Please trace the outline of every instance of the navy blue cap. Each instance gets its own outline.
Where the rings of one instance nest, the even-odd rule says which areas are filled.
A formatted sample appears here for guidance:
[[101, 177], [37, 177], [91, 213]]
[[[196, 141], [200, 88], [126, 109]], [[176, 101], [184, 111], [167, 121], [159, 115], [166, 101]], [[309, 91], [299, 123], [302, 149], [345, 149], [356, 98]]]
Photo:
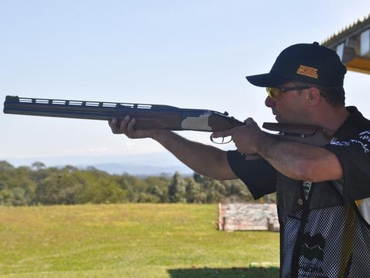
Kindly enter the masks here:
[[345, 66], [344, 66], [336, 52], [324, 46], [319, 45], [316, 41], [312, 44], [295, 44], [283, 50], [277, 58], [272, 68], [269, 73], [257, 75], [249, 76], [246, 77], [251, 84], [261, 87], [276, 87], [291, 81], [298, 81], [318, 85], [329, 87], [343, 87], [344, 76], [347, 70]]

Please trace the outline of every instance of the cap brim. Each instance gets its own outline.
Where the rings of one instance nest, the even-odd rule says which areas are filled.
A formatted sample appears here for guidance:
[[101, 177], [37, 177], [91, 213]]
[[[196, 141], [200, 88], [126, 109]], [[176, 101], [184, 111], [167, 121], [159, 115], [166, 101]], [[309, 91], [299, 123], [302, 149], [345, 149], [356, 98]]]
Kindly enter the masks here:
[[246, 78], [250, 83], [256, 86], [263, 87], [275, 87], [286, 83], [290, 81], [292, 81], [283, 77], [269, 73], [265, 74], [261, 74], [259, 75], [247, 76]]

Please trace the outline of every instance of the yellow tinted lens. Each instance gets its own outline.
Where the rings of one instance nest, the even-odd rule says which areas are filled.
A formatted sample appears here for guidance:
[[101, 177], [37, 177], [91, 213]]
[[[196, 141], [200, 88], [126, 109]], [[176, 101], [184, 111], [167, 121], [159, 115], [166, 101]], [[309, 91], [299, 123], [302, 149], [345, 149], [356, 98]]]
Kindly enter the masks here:
[[282, 93], [280, 89], [279, 88], [275, 88], [269, 87], [267, 88], [266, 89], [266, 90], [269, 96], [270, 97], [275, 101], [279, 99]]

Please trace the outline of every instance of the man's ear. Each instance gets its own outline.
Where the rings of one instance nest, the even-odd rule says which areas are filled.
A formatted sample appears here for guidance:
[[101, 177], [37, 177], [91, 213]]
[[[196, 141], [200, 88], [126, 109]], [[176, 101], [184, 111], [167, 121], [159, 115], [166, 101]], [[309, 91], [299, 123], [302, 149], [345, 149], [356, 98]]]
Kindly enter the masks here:
[[310, 87], [312, 88], [307, 89], [306, 94], [306, 99], [307, 101], [310, 106], [314, 106], [318, 104], [320, 99], [320, 93], [319, 89], [315, 87]]

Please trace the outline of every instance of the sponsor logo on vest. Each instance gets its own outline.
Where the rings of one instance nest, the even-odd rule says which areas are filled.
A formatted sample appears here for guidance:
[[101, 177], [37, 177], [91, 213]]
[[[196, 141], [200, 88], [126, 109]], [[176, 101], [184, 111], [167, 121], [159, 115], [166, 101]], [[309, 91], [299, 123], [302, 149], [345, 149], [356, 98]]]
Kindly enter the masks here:
[[[312, 237], [309, 233], [305, 233], [302, 238], [301, 255], [302, 256], [310, 261], [314, 260], [319, 261], [324, 261], [324, 251], [326, 242], [322, 234], [317, 234]], [[300, 264], [299, 269], [299, 275], [303, 277], [326, 277], [323, 269], [321, 266], [317, 265], [313, 262], [314, 263], [310, 263], [304, 264], [305, 263]]]
[[324, 250], [326, 243], [324, 237], [320, 234], [319, 234], [312, 236], [310, 234], [306, 233], [303, 236], [303, 242], [301, 251], [301, 255], [311, 261], [311, 260], [316, 259], [322, 261], [324, 260]]
[[[323, 277], [325, 276], [321, 276], [325, 273], [324, 272], [322, 268], [323, 267], [307, 264], [309, 265], [304, 265], [299, 267], [299, 271], [302, 272], [312, 274], [316, 274], [315, 277]], [[316, 276], [320, 274], [321, 274], [320, 276]]]

